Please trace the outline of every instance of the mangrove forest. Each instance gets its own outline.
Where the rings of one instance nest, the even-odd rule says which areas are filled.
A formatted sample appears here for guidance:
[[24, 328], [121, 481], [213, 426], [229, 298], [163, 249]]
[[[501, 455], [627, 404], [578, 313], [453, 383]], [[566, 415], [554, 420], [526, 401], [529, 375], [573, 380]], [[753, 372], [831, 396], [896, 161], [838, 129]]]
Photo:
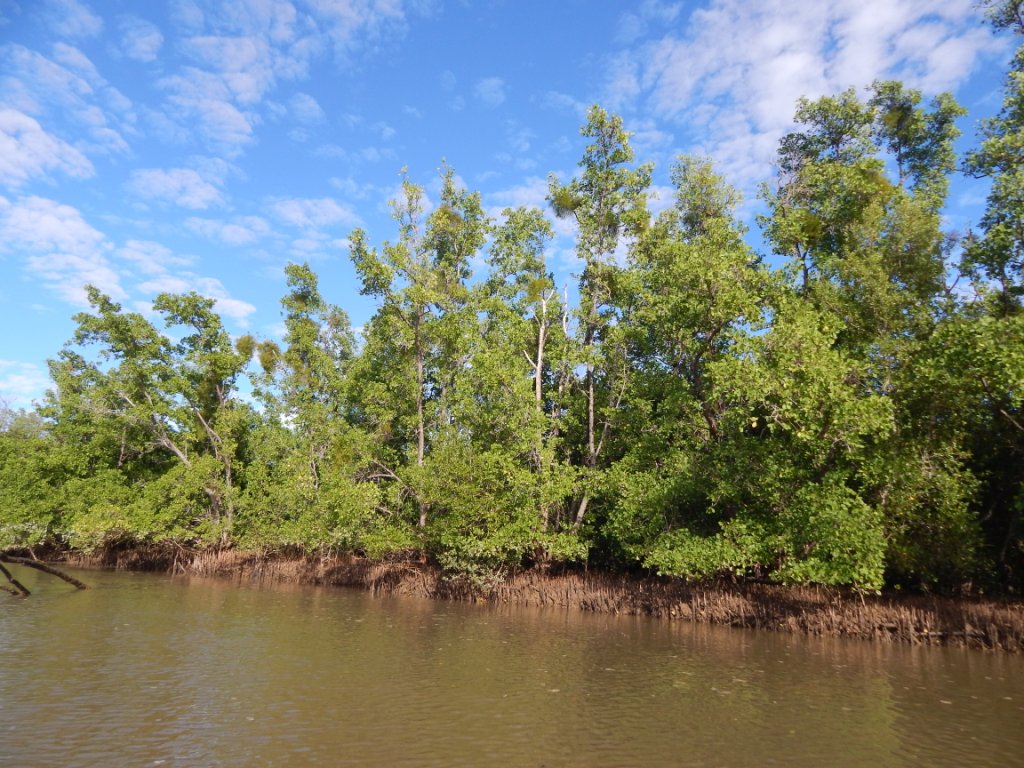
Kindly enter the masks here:
[[[594, 105], [581, 130], [581, 158], [573, 179], [550, 178], [547, 209], [509, 208], [494, 218], [446, 165], [433, 200], [408, 176], [392, 204], [392, 232], [352, 231], [347, 241], [362, 293], [377, 302], [372, 320], [356, 330], [308, 263], [288, 265], [281, 340], [229, 335], [211, 300], [196, 293], [161, 294], [148, 315], [127, 309], [92, 287], [71, 339], [49, 362], [53, 386], [34, 410], [0, 412], [0, 551], [29, 553], [53, 547], [84, 552], [155, 545], [207, 550], [317, 552], [427, 561], [452, 578], [486, 589], [521, 569], [563, 567], [681, 577], [956, 592], [1020, 592], [1024, 574], [1024, 48], [1011, 61], [999, 114], [983, 122], [973, 149], [958, 157], [954, 149], [964, 111], [948, 94], [929, 99], [893, 80], [797, 104], [795, 127], [779, 144], [776, 176], [761, 187], [755, 231], [746, 230], [738, 192], [702, 157], [683, 156], [671, 170], [673, 199], [653, 200], [652, 166], [637, 159], [623, 120]], [[985, 216], [968, 232], [949, 233], [942, 218], [951, 176], [957, 172], [991, 180]], [[572, 226], [580, 268], [576, 285], [558, 285], [546, 260], [554, 226]], [[992, 6], [991, 21], [1002, 35], [1024, 33], [1017, 2]]]

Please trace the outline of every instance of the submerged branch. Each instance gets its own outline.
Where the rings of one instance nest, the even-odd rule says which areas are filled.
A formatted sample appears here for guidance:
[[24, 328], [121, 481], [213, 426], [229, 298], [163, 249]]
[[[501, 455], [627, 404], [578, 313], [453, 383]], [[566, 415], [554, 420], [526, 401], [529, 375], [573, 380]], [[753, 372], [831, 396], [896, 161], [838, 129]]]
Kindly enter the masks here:
[[18, 591], [5, 587], [4, 590], [10, 592], [11, 594], [18, 595], [20, 590], [20, 595], [26, 597], [31, 594], [29, 590], [22, 585], [0, 561], [0, 571]]
[[[36, 569], [48, 574], [59, 578], [71, 584], [77, 588], [83, 590], [88, 588], [86, 584], [75, 578], [39, 561], [26, 558], [4, 555], [0, 555], [0, 561], [17, 564]], [[27, 596], [29, 592], [14, 580], [7, 569], [0, 565], [0, 570], [17, 586], [23, 590]]]

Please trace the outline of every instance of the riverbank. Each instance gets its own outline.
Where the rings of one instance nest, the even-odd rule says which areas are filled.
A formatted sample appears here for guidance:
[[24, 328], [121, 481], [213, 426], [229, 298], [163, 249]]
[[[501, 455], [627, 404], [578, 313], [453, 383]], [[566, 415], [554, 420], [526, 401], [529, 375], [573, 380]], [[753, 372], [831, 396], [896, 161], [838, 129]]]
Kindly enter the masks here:
[[70, 565], [131, 570], [157, 570], [199, 576], [236, 578], [240, 580], [278, 580], [306, 584], [354, 587], [385, 595], [411, 595], [435, 599], [474, 601], [651, 617], [823, 636], [833, 636], [918, 645], [947, 645], [1024, 653], [1024, 601], [895, 594], [867, 595], [824, 587], [795, 587], [756, 583], [699, 582], [587, 572], [548, 573], [535, 569], [513, 574], [504, 581], [484, 587], [446, 577], [440, 570], [418, 561], [373, 561], [347, 556], [324, 556], [289, 553], [249, 553], [232, 550], [191, 551], [174, 546], [105, 551], [94, 555], [64, 554], [61, 559]]

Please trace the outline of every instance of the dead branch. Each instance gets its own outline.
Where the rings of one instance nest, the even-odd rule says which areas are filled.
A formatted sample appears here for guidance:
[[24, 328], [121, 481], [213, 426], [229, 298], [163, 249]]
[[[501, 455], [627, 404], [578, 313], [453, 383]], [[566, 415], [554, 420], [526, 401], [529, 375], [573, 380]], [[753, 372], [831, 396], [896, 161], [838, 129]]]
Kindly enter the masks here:
[[[86, 584], [71, 576], [64, 573], [53, 567], [38, 561], [25, 558], [6, 555], [0, 555], [0, 561], [17, 564], [36, 569], [59, 578], [71, 584], [77, 588], [83, 590], [88, 588]], [[10, 577], [9, 572], [0, 564], [0, 568]]]
[[[26, 597], [32, 594], [18, 580], [14, 578], [10, 571], [0, 562], [0, 570], [10, 583], [20, 591], [21, 595]], [[19, 593], [4, 586], [4, 590], [16, 595]]]

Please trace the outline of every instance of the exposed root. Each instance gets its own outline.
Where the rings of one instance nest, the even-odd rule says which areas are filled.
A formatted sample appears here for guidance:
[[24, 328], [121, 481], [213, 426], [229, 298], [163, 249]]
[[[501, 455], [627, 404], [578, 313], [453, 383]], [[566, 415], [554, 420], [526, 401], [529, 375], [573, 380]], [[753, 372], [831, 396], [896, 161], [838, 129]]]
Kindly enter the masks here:
[[381, 595], [408, 595], [439, 599], [477, 601], [628, 615], [639, 615], [822, 636], [836, 636], [921, 645], [947, 645], [1024, 652], [1024, 602], [897, 595], [872, 596], [826, 587], [793, 587], [765, 584], [687, 582], [677, 579], [582, 573], [553, 575], [539, 570], [522, 571], [484, 589], [466, 580], [448, 579], [441, 571], [419, 561], [373, 561], [355, 557], [304, 553], [296, 551], [248, 552], [226, 549], [176, 553], [163, 546], [102, 554], [94, 560], [78, 558], [76, 563], [133, 569], [158, 569], [193, 575], [356, 587]]

